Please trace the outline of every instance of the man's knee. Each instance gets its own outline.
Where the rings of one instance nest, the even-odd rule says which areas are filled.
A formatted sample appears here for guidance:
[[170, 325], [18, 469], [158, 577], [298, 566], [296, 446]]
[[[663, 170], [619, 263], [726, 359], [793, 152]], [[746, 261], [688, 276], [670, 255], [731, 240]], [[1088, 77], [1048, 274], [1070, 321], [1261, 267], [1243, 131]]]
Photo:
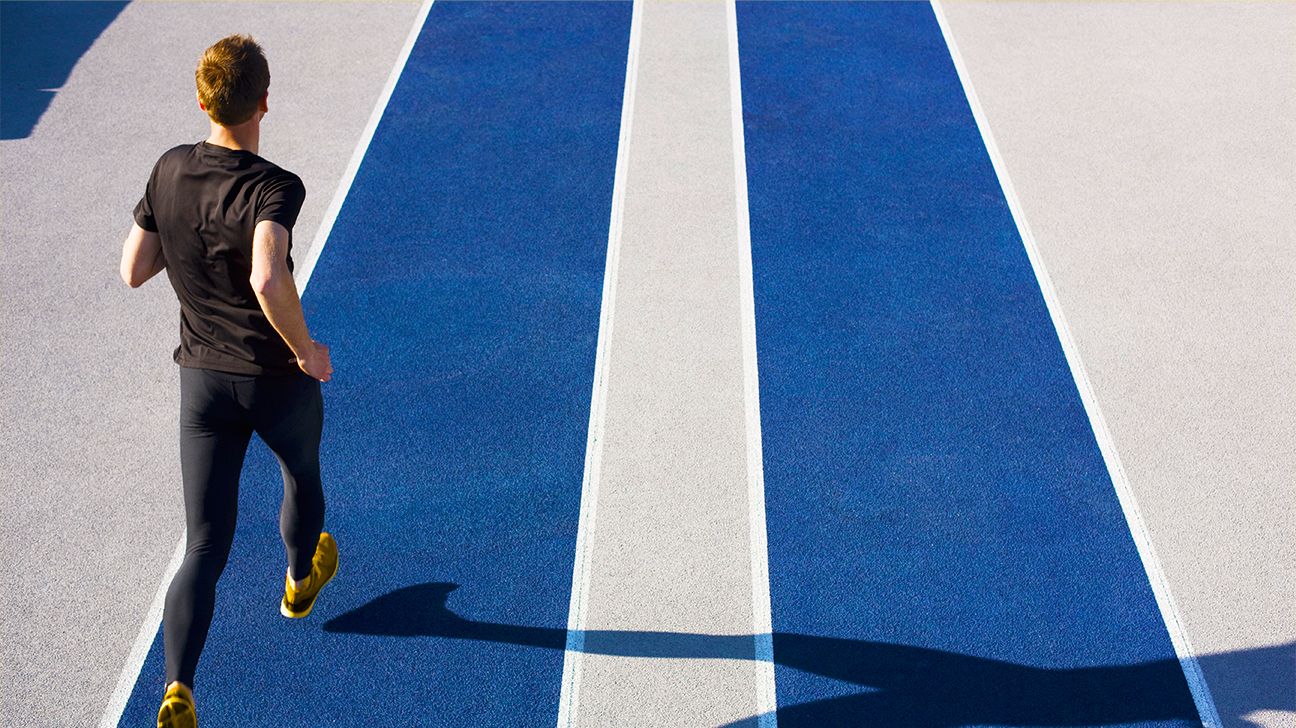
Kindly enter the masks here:
[[186, 556], [191, 555], [204, 561], [218, 561], [222, 563], [228, 557], [234, 538], [235, 524], [234, 520], [223, 520], [195, 528], [191, 528], [186, 538]]

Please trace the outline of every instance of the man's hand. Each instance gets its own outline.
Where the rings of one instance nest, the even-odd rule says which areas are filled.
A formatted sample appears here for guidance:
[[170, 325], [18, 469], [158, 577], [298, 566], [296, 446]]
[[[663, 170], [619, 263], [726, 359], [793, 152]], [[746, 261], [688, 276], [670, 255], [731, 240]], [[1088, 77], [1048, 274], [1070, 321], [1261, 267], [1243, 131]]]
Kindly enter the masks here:
[[298, 356], [297, 363], [304, 373], [321, 382], [328, 382], [333, 372], [328, 346], [317, 341], [312, 341], [305, 352], [305, 356]]

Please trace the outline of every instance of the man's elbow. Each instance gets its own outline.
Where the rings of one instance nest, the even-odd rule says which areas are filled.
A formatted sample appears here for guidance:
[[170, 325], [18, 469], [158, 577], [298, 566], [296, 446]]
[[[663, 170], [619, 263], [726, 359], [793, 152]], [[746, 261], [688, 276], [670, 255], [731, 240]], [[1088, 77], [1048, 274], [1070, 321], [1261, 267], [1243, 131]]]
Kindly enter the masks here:
[[282, 283], [284, 273], [277, 271], [272, 268], [266, 269], [254, 269], [250, 277], [249, 282], [254, 292], [259, 296], [263, 297], [272, 294]]
[[123, 264], [119, 270], [120, 276], [124, 283], [133, 289], [141, 286], [146, 281], [141, 277], [137, 276], [130, 266]]

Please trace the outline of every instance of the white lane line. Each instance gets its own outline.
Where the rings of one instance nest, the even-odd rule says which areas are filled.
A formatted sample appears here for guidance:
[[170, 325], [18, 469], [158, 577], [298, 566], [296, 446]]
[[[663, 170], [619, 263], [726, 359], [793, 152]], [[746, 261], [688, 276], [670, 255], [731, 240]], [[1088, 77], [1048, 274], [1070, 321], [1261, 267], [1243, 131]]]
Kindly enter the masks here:
[[1149, 533], [1122, 465], [1112, 437], [1066, 321], [1053, 285], [1045, 267], [1035, 239], [1010, 179], [1006, 165], [996, 145], [986, 116], [973, 87], [971, 78], [953, 37], [940, 0], [931, 0], [931, 5], [949, 50], [970, 106], [1034, 271], [1124, 514], [1201, 719], [1204, 725], [1213, 728], [1222, 724], [1169, 586], [1154, 549]]
[[635, 93], [643, 0], [634, 0], [627, 55], [626, 70], [610, 218], [608, 242], [587, 438], [587, 444], [577, 536], [557, 725], [570, 726], [576, 718], [582, 669], [587, 606], [591, 577], [591, 546], [595, 527], [604, 440], [604, 425], [610, 369], [610, 343], [612, 338], [627, 175]]
[[737, 242], [739, 249], [740, 314], [742, 322], [742, 338], [746, 431], [746, 447], [752, 599], [752, 624], [755, 643], [756, 693], [758, 724], [763, 728], [771, 728], [777, 724], [772, 625], [759, 394], [752, 258], [742, 103], [740, 65], [735, 0], [726, 3], [729, 47], [731, 130], [734, 163]]
[[[299, 291], [304, 291], [356, 174], [419, 34], [425, 22], [434, 0], [425, 0], [421, 7], [357, 145], [332, 201], [303, 263], [297, 270], [295, 277]], [[119, 724], [127, 702], [138, 680], [145, 660], [161, 623], [166, 593], [183, 560], [186, 538], [182, 534], [120, 674], [117, 684], [99, 721], [100, 728], [113, 728]]]
[[113, 693], [99, 723], [101, 728], [114, 728], [119, 723], [126, 704], [133, 690], [147, 655], [161, 622], [165, 598], [171, 581], [183, 561], [185, 549], [185, 537], [182, 535], [174, 550], [143, 623], [137, 635]]
[[295, 276], [299, 291], [305, 288], [315, 268], [369, 146], [429, 13], [434, 0], [424, 0], [384, 87], [376, 102], [366, 125], [360, 137], [335, 194], [307, 253]]

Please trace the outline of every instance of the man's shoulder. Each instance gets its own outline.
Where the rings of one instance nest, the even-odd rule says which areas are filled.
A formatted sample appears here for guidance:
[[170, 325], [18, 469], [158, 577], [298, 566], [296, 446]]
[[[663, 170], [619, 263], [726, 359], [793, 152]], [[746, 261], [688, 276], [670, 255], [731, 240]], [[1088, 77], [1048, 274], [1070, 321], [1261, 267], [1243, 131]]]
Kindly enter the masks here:
[[258, 163], [265, 161], [258, 172], [256, 215], [257, 222], [268, 220], [276, 222], [291, 230], [306, 196], [305, 186], [299, 176], [270, 162], [258, 159]]
[[191, 155], [196, 144], [181, 144], [172, 147], [161, 154], [158, 159], [158, 163], [179, 161]]
[[300, 177], [295, 173], [286, 169], [275, 163], [263, 158], [262, 159], [266, 166], [267, 174], [274, 178], [289, 182], [301, 183]]
[[298, 175], [268, 160], [261, 159], [264, 163], [263, 172], [264, 179], [271, 189], [281, 189], [293, 187], [299, 188], [304, 192], [304, 184]]
[[153, 170], [153, 176], [157, 177], [160, 173], [172, 172], [178, 167], [182, 166], [191, 155], [195, 144], [180, 144], [165, 150], [156, 160]]

